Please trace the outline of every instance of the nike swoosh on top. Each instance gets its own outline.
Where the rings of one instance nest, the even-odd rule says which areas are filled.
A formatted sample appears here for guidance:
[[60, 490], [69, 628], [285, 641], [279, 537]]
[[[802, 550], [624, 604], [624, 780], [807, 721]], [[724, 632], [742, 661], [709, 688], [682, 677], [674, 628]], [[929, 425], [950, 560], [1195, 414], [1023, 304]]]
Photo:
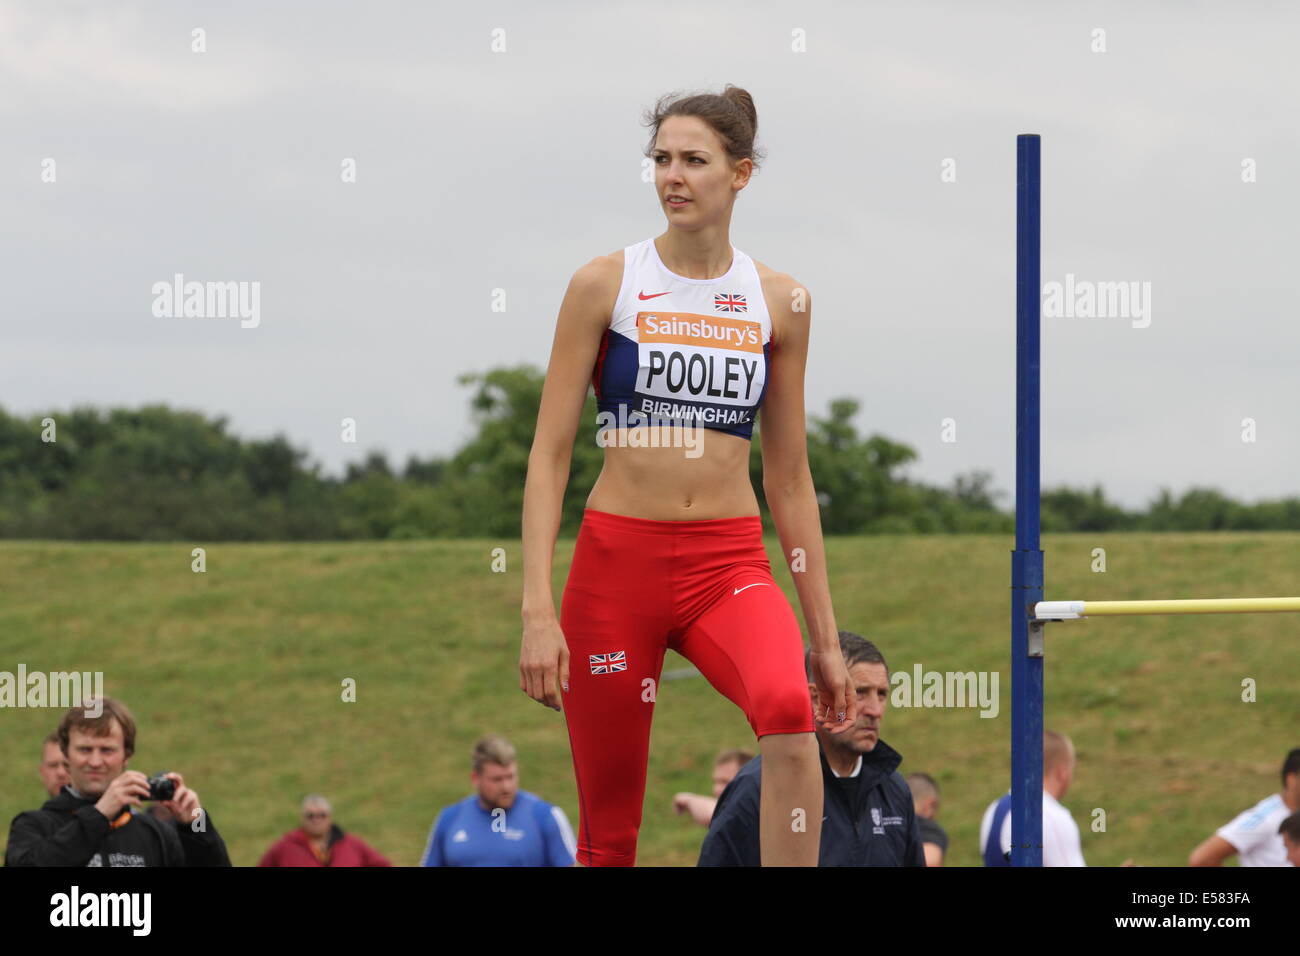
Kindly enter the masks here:
[[638, 292], [638, 298], [642, 300], [646, 300], [661, 296], [663, 295], [670, 294], [669, 292], [658, 293], [649, 295], [644, 294], [643, 292]]
[[740, 593], [745, 590], [751, 587], [758, 586], [767, 586], [766, 583], [760, 582], [758, 583], [754, 583], [738, 589], [733, 590], [733, 596]]

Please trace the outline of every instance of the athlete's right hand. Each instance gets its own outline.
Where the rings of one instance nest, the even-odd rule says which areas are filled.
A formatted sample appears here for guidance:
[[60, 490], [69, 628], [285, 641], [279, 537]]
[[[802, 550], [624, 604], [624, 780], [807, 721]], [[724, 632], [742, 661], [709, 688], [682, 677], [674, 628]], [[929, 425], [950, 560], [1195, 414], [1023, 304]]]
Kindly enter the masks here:
[[111, 821], [118, 816], [126, 805], [139, 806], [141, 802], [149, 796], [148, 778], [142, 773], [138, 771], [125, 770], [111, 782], [94, 806]]
[[838, 647], [833, 646], [824, 651], [814, 648], [810, 652], [810, 662], [815, 685], [818, 692], [814, 715], [815, 721], [832, 734], [842, 734], [855, 726], [859, 711], [859, 704], [842, 653]]
[[538, 623], [525, 623], [521, 647], [520, 668], [520, 688], [533, 699], [561, 712], [560, 697], [557, 685], [567, 691], [569, 678], [569, 651], [558, 621], [553, 617]]

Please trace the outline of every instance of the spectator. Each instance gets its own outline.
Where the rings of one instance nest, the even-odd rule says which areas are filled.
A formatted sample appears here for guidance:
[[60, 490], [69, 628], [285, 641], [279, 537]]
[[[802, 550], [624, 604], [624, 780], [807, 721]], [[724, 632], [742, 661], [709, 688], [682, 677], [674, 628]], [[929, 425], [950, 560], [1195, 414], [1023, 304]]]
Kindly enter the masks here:
[[5, 859], [6, 866], [230, 866], [226, 847], [197, 794], [186, 786], [180, 773], [166, 774], [176, 784], [173, 799], [160, 802], [177, 818], [169, 824], [136, 809], [151, 793], [146, 775], [126, 768], [135, 748], [136, 724], [126, 706], [108, 697], [67, 710], [58, 727], [59, 745], [69, 764], [70, 783], [40, 809], [21, 813], [12, 821]]
[[1282, 790], [1267, 797], [1223, 826], [1192, 851], [1188, 859], [1191, 866], [1217, 866], [1236, 853], [1241, 866], [1281, 866], [1296, 865], [1290, 859], [1279, 824], [1300, 809], [1300, 747], [1287, 753], [1281, 772]]
[[933, 867], [942, 866], [948, 845], [948, 836], [936, 820], [940, 802], [939, 788], [936, 781], [926, 773], [917, 772], [908, 775], [906, 779], [912, 793], [919, 831], [927, 866]]
[[267, 850], [258, 865], [264, 867], [376, 867], [391, 866], [390, 861], [355, 835], [344, 832], [332, 819], [332, 807], [325, 797], [313, 793], [305, 798], [302, 805], [302, 825], [286, 834]]
[[[840, 630], [840, 646], [860, 707], [853, 729], [837, 736], [817, 725], [814, 732], [818, 741], [824, 788], [819, 866], [925, 866], [912, 798], [906, 782], [896, 769], [903, 758], [879, 737], [889, 692], [888, 666], [879, 650], [869, 641], [853, 633]], [[698, 866], [759, 866], [761, 862], [759, 835], [762, 755], [746, 763], [720, 795], [701, 850]], [[818, 699], [807, 649], [804, 662], [812, 707]]]
[[745, 764], [755, 756], [752, 752], [742, 749], [724, 750], [716, 757], [713, 770], [713, 791], [712, 796], [683, 792], [676, 794], [673, 800], [673, 805], [678, 814], [689, 812], [694, 821], [702, 826], [708, 827], [718, 798], [728, 784]]
[[68, 772], [68, 762], [61, 749], [57, 731], [50, 733], [44, 741], [40, 771], [42, 783], [49, 797], [56, 797], [62, 789], [71, 779]]
[[1283, 839], [1287, 860], [1293, 867], [1300, 866], [1300, 812], [1296, 812], [1285, 818], [1279, 826], [1279, 832]]
[[575, 866], [576, 839], [563, 811], [527, 791], [519, 790], [516, 752], [512, 745], [500, 735], [490, 734], [480, 739], [473, 749], [470, 779], [477, 792], [442, 810], [436, 818], [420, 865], [426, 866]]
[[[1076, 758], [1075, 750], [1070, 737], [1048, 730], [1044, 732], [1042, 827], [1042, 863], [1044, 867], [1086, 866], [1081, 849], [1080, 832], [1069, 811], [1059, 802], [1066, 794], [1073, 780]], [[1010, 866], [1011, 836], [1010, 791], [988, 806], [981, 823], [980, 836], [981, 851], [986, 866]]]

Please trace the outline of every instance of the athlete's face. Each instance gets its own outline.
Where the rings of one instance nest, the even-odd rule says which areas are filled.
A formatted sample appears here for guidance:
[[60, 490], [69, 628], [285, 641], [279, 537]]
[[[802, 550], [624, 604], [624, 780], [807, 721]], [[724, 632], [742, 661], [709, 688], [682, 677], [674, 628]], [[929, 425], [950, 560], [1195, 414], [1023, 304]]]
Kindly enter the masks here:
[[518, 788], [517, 763], [506, 766], [488, 762], [479, 773], [471, 772], [471, 778], [479, 793], [481, 801], [489, 811], [498, 807], [508, 810], [513, 805]]
[[68, 763], [57, 743], [48, 742], [44, 745], [42, 762], [40, 771], [43, 784], [48, 794], [52, 797], [57, 795], [65, 784], [71, 780], [68, 770]]
[[126, 769], [127, 758], [125, 754], [123, 733], [120, 725], [113, 719], [110, 733], [102, 736], [93, 735], [79, 728], [72, 728], [69, 733], [68, 757], [69, 769], [72, 785], [84, 796], [99, 798], [110, 783]]
[[[661, 204], [670, 224], [689, 229], [726, 220], [735, 195], [748, 181], [753, 163], [746, 158], [733, 165], [716, 133], [701, 118], [688, 116], [674, 116], [666, 119], [660, 126], [652, 155], [656, 170], [656, 187]], [[688, 201], [678, 206], [668, 201], [670, 196], [683, 198]]]

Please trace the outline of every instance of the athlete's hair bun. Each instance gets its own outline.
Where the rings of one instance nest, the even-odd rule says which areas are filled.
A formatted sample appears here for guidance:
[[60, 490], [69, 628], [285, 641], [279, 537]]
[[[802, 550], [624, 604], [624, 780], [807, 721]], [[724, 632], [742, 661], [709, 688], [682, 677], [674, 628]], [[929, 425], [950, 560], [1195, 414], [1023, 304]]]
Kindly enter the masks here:
[[751, 135], [756, 135], [758, 123], [756, 108], [752, 96], [747, 90], [728, 83], [721, 95], [734, 103], [742, 109], [749, 122], [751, 129]]

